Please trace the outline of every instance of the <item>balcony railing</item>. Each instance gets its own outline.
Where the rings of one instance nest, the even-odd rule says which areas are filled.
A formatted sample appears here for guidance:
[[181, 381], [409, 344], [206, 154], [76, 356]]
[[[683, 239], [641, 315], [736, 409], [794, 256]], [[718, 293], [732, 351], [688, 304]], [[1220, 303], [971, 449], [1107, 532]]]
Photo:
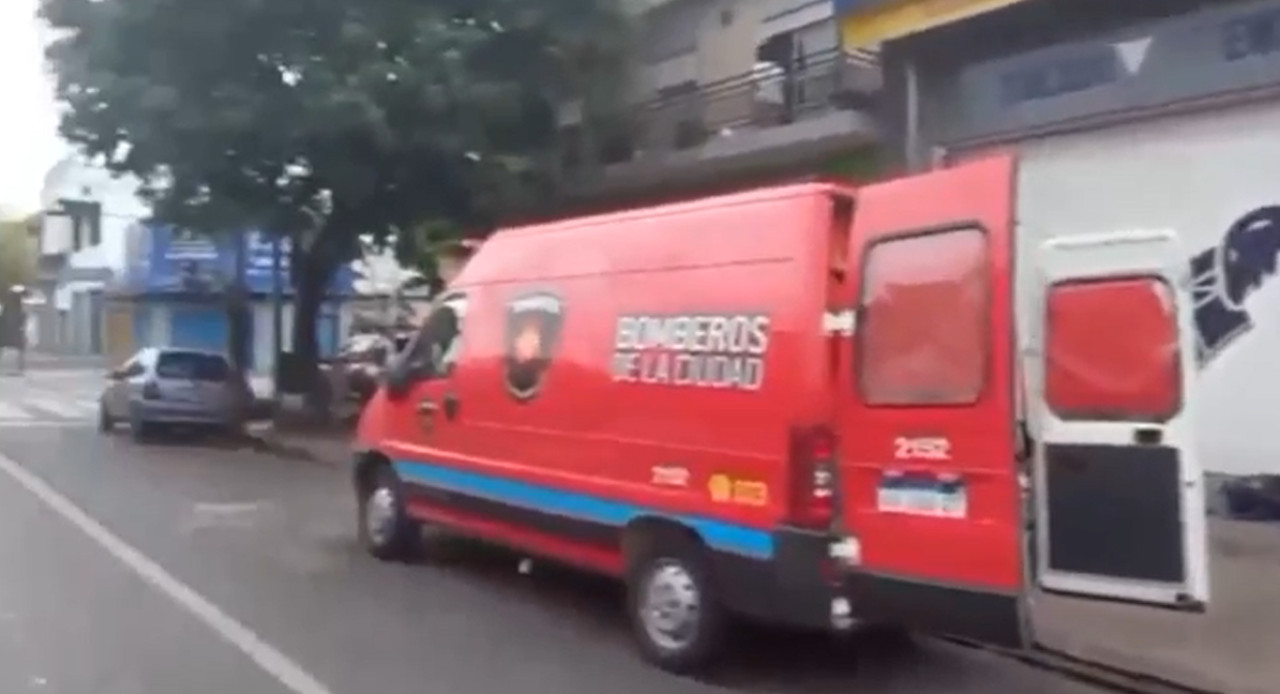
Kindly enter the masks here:
[[614, 164], [662, 153], [697, 148], [716, 138], [762, 129], [781, 127], [836, 110], [868, 110], [882, 83], [878, 56], [871, 52], [849, 53], [833, 49], [799, 58], [789, 69], [769, 63], [735, 77], [682, 90], [673, 90], [637, 105], [591, 134], [591, 138], [569, 137], [565, 164], [567, 169], [579, 168], [590, 159], [584, 149], [594, 149], [596, 164]]

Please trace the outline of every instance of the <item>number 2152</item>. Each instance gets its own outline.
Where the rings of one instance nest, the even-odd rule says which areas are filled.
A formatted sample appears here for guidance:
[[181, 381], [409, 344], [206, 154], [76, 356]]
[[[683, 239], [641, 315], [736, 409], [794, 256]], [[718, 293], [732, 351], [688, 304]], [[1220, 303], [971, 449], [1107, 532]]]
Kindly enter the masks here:
[[894, 457], [899, 460], [917, 459], [932, 460], [951, 460], [951, 445], [948, 439], [940, 437], [921, 437], [917, 438], [905, 437], [897, 437], [894, 441], [895, 452]]

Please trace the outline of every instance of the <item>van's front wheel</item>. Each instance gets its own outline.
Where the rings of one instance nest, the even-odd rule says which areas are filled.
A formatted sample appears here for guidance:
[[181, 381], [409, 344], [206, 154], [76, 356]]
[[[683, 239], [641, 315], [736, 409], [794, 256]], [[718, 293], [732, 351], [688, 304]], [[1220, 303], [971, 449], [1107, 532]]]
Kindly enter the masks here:
[[633, 562], [628, 582], [628, 598], [631, 622], [636, 639], [646, 659], [665, 670], [679, 674], [688, 674], [705, 668], [719, 655], [723, 645], [725, 616], [715, 591], [711, 572], [702, 549], [691, 542], [681, 542], [668, 547], [654, 546]]
[[359, 507], [359, 536], [367, 552], [378, 559], [390, 561], [410, 559], [417, 549], [420, 539], [420, 526], [406, 514], [400, 480], [390, 465], [380, 465], [371, 476], [369, 483], [362, 486]]

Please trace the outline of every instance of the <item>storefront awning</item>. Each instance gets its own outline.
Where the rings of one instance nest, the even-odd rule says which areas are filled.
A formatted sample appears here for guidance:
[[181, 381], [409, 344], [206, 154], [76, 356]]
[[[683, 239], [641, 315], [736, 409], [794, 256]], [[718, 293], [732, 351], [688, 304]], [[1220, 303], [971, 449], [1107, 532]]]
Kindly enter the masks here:
[[842, 45], [847, 50], [874, 47], [885, 41], [900, 38], [1016, 4], [1026, 0], [835, 0], [835, 9], [839, 19]]

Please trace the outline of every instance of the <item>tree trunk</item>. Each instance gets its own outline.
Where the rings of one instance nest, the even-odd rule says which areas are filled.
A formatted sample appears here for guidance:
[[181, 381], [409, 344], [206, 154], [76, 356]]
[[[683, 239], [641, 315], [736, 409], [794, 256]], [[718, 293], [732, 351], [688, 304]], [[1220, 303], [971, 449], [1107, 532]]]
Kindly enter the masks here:
[[251, 335], [252, 311], [247, 295], [244, 291], [234, 288], [228, 294], [226, 305], [228, 324], [228, 353], [234, 369], [243, 377], [249, 370], [253, 348], [250, 342]]
[[326, 384], [319, 377], [319, 348], [316, 331], [316, 326], [330, 273], [309, 253], [299, 253], [294, 257], [298, 264], [295, 270], [295, 286], [292, 351], [299, 384], [306, 397], [308, 408], [319, 417], [327, 417], [329, 407]]
[[249, 344], [249, 326], [251, 319], [248, 291], [245, 283], [247, 252], [243, 234], [237, 234], [233, 238], [236, 245], [234, 251], [234, 274], [231, 284], [224, 295], [228, 322], [228, 352], [232, 365], [240, 377], [244, 377], [248, 369], [249, 355], [252, 348]]

